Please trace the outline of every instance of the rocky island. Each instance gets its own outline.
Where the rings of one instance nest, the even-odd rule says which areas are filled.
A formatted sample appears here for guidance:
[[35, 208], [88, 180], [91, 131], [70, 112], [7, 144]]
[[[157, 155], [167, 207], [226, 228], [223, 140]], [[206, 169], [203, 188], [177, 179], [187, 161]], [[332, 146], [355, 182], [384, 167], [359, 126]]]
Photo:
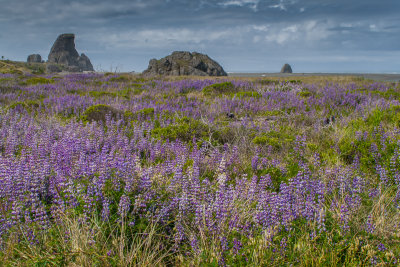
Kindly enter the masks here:
[[169, 55], [159, 60], [155, 59], [150, 60], [148, 68], [143, 72], [144, 75], [149, 76], [159, 75], [176, 76], [182, 75], [203, 76], [227, 76], [227, 74], [221, 66], [207, 55], [195, 52], [190, 53], [186, 51], [176, 51]]

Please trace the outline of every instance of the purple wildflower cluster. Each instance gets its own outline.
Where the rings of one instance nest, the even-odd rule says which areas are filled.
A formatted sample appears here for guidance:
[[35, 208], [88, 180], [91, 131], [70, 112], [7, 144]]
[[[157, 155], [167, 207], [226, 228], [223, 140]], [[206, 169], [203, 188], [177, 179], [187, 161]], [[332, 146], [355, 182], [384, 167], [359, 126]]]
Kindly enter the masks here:
[[[281, 231], [291, 231], [294, 222], [300, 220], [316, 225], [315, 232], [318, 236], [327, 231], [327, 213], [339, 225], [343, 235], [351, 229], [353, 216], [363, 210], [363, 201], [379, 198], [386, 188], [400, 189], [400, 154], [399, 129], [380, 127], [356, 134], [350, 150], [349, 163], [328, 164], [326, 156], [310, 150], [311, 135], [300, 129], [304, 127], [318, 133], [325, 131], [324, 119], [334, 113], [337, 123], [350, 123], [351, 113], [364, 114], [373, 107], [386, 111], [400, 102], [393, 98], [385, 98], [370, 92], [387, 92], [387, 86], [379, 83], [367, 84], [362, 91], [354, 84], [343, 85], [329, 84], [323, 86], [281, 83], [265, 84], [254, 81], [231, 81], [239, 91], [256, 91], [261, 97], [238, 97], [234, 94], [218, 96], [212, 99], [201, 96], [201, 89], [218, 81], [213, 80], [147, 81], [121, 82], [113, 81], [113, 77], [94, 74], [73, 75], [55, 79], [55, 83], [21, 86], [10, 83], [1, 86], [15, 88], [0, 94], [1, 109], [0, 118], [0, 243], [16, 229], [22, 229], [34, 244], [36, 234], [45, 232], [54, 225], [62, 223], [63, 215], [73, 210], [81, 212], [87, 217], [98, 216], [104, 221], [128, 222], [133, 227], [138, 220], [155, 222], [165, 227], [176, 249], [187, 244], [195, 255], [201, 253], [203, 238], [220, 243], [221, 256], [229, 251], [234, 255], [242, 253], [246, 238], [256, 236], [269, 230], [271, 239]], [[282, 129], [279, 120], [286, 121], [294, 127], [293, 139], [288, 138], [289, 145], [282, 144], [291, 162], [286, 161], [268, 144], [251, 146], [245, 160], [241, 154], [240, 140], [212, 146], [208, 140], [194, 140], [189, 143], [180, 140], [156, 139], [151, 135], [153, 128], [173, 125], [183, 116], [202, 121], [218, 130], [222, 120], [225, 126], [238, 132], [245, 127], [255, 136]], [[104, 121], [83, 122], [80, 117], [87, 108], [98, 104], [107, 104], [121, 111], [134, 113], [147, 108], [154, 108], [154, 116], [137, 115], [133, 120], [108, 118]], [[367, 215], [362, 225], [371, 235], [377, 229], [372, 215]], [[360, 154], [358, 148], [368, 140], [370, 159]], [[280, 252], [285, 253], [289, 241], [285, 238], [280, 241]], [[338, 154], [343, 153], [343, 148], [333, 143], [330, 150]], [[37, 103], [28, 107], [11, 105], [18, 102]], [[275, 111], [279, 119], [261, 119]], [[227, 119], [222, 116], [228, 112], [234, 113], [237, 119]], [[307, 90], [311, 93], [307, 98], [298, 93]], [[371, 173], [367, 173], [365, 167], [372, 163]], [[377, 248], [384, 252], [385, 246], [381, 243]], [[400, 203], [399, 192], [393, 202]], [[106, 92], [99, 97], [94, 92]]]

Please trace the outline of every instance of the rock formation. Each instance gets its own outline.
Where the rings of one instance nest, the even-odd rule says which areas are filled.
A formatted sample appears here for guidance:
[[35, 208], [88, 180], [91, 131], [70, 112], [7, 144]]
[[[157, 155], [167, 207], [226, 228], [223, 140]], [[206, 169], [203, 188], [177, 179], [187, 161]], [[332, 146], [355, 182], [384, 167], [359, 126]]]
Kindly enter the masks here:
[[32, 54], [28, 56], [27, 61], [29, 63], [41, 63], [42, 61], [42, 59], [40, 55], [38, 54]]
[[288, 64], [284, 64], [284, 65], [281, 70], [280, 72], [283, 73], [292, 73], [292, 69], [290, 65]]
[[[61, 34], [57, 39], [53, 45], [49, 54], [48, 59], [48, 65], [55, 64], [60, 64], [66, 66], [68, 71], [75, 72], [90, 71], [94, 71], [93, 67], [88, 57], [84, 54], [79, 55], [75, 47], [74, 38], [75, 40], [75, 34]], [[47, 68], [52, 70], [52, 67]]]
[[206, 55], [197, 52], [175, 51], [170, 55], [163, 58], [159, 60], [154, 59], [150, 60], [148, 68], [142, 73], [145, 75], [151, 76], [154, 75], [184, 75], [207, 76], [227, 76], [227, 74], [219, 64]]

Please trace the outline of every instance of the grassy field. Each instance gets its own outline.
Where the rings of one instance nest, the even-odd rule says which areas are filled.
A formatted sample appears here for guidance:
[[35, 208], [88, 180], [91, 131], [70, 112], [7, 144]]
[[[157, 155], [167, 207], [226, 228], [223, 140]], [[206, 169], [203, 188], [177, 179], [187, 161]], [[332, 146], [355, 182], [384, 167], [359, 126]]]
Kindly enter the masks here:
[[396, 82], [376, 82], [353, 76], [268, 77], [247, 78], [239, 77], [169, 77], [145, 78], [138, 75], [108, 73], [100, 74], [37, 75], [14, 68], [19, 71], [1, 71], [0, 80], [0, 260], [4, 266], [314, 266], [398, 266], [400, 257], [400, 85]]

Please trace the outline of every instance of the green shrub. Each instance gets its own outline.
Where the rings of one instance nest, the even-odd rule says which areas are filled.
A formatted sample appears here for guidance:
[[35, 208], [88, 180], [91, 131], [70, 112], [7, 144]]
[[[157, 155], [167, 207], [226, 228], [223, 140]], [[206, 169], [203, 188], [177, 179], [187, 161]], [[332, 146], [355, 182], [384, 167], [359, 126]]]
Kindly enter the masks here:
[[11, 74], [22, 75], [24, 74], [23, 71], [16, 69], [2, 69], [1, 68], [0, 73], [5, 74]]
[[205, 124], [198, 120], [186, 117], [182, 117], [184, 118], [179, 119], [173, 124], [165, 127], [153, 129], [151, 133], [152, 136], [157, 139], [162, 139], [166, 140], [167, 139], [172, 141], [178, 139], [179, 139], [185, 142], [191, 142], [194, 136], [198, 139], [203, 138], [208, 138], [209, 127]]
[[264, 135], [260, 136], [256, 136], [253, 140], [253, 143], [257, 145], [269, 145], [277, 149], [279, 149], [281, 148], [281, 144], [279, 140], [279, 139], [273, 137], [269, 137]]
[[113, 77], [108, 80], [111, 82], [125, 82], [129, 80], [129, 78], [125, 76], [120, 76], [116, 77]]
[[238, 98], [243, 98], [248, 97], [259, 98], [263, 96], [257, 92], [253, 91], [241, 91], [243, 92], [238, 92], [233, 95]]
[[39, 107], [40, 105], [37, 101], [29, 100], [25, 101], [23, 101], [15, 102], [8, 106], [8, 109], [24, 109], [30, 112], [34, 109]]
[[294, 84], [302, 84], [302, 81], [300, 80], [290, 80], [287, 82]]
[[192, 87], [182, 87], [179, 92], [180, 94], [185, 95], [192, 92], [196, 91], [196, 88]]
[[283, 111], [277, 110], [268, 110], [264, 112], [263, 111], [262, 115], [267, 117], [274, 116], [279, 116], [283, 114]]
[[278, 80], [274, 80], [264, 79], [260, 81], [260, 84], [265, 85], [276, 85], [280, 83], [280, 81]]
[[297, 93], [297, 95], [301, 97], [307, 98], [311, 96], [312, 94], [311, 92], [307, 90], [304, 90]]
[[82, 96], [85, 95], [85, 92], [81, 90], [71, 89], [65, 91], [69, 94], [77, 94]]
[[122, 118], [123, 114], [123, 112], [113, 107], [106, 105], [102, 104], [98, 104], [98, 105], [91, 106], [86, 109], [81, 117], [82, 120], [86, 122], [97, 121], [105, 121], [106, 119], [106, 115], [109, 114], [111, 115], [111, 118], [115, 119]]
[[139, 110], [137, 113], [142, 115], [146, 117], [153, 117], [154, 115], [154, 108], [146, 108]]
[[232, 82], [224, 82], [222, 83], [218, 83], [214, 84], [204, 87], [202, 91], [203, 91], [204, 95], [212, 95], [228, 93], [232, 93], [236, 91], [236, 89]]
[[288, 182], [289, 176], [284, 174], [279, 168], [271, 166], [271, 167], [257, 171], [257, 176], [264, 176], [268, 174], [270, 175], [273, 186], [273, 190], [278, 191], [280, 191], [279, 190], [281, 183], [285, 183]]
[[125, 99], [130, 99], [130, 94], [131, 94], [133, 90], [130, 88], [126, 88], [121, 90], [120, 90], [116, 92], [116, 96], [117, 95], [120, 97], [127, 98]]
[[113, 92], [103, 91], [89, 91], [89, 94], [91, 97], [98, 98], [106, 96], [111, 97], [116, 97], [117, 93]]
[[20, 82], [20, 85], [29, 85], [46, 84], [51, 84], [55, 82], [54, 79], [50, 79], [42, 77], [33, 77], [26, 80], [27, 81]]
[[152, 120], [154, 117], [154, 108], [146, 108], [139, 110], [133, 113], [132, 111], [125, 111], [124, 115], [127, 120], [136, 120], [140, 117], [147, 119], [151, 118]]
[[257, 145], [268, 145], [273, 147], [274, 149], [279, 151], [282, 147], [289, 144], [293, 142], [294, 138], [293, 136], [287, 133], [288, 129], [282, 128], [280, 132], [274, 131], [270, 131], [261, 135], [255, 137], [252, 142]]

